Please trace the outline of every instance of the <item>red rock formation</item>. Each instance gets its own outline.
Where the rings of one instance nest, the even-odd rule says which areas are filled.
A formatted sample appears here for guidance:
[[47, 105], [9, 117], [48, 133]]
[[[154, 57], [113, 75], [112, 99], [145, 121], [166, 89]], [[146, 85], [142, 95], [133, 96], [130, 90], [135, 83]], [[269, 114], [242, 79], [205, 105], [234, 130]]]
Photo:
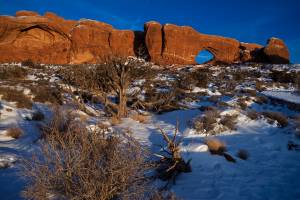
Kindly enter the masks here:
[[217, 36], [203, 34], [199, 33], [191, 27], [185, 26], [178, 26], [170, 24], [167, 24], [163, 26], [156, 22], [150, 22], [145, 25], [146, 39], [146, 43], [151, 60], [156, 63], [163, 64], [197, 64], [195, 59], [199, 52], [203, 50], [207, 50], [211, 52], [214, 56], [213, 62], [218, 63], [231, 63], [239, 60], [239, 50], [240, 42], [234, 39]]
[[283, 41], [277, 38], [270, 38], [267, 43], [267, 45], [263, 50], [263, 51], [267, 58], [268, 60], [266, 61], [274, 64], [289, 63], [289, 51], [287, 47]]
[[263, 60], [263, 58], [261, 58], [263, 52], [262, 51], [263, 46], [258, 44], [252, 43], [245, 43], [241, 42], [240, 45], [241, 52], [240, 56], [240, 60], [243, 62], [259, 62]]
[[269, 40], [268, 44], [264, 49], [261, 45], [242, 43], [234, 39], [200, 33], [190, 27], [184, 26], [178, 26], [170, 24], [162, 25], [157, 22], [149, 22], [144, 25], [144, 32], [137, 32], [126, 30], [117, 30], [108, 24], [92, 20], [82, 20], [76, 21], [70, 20], [66, 20], [53, 13], [48, 12], [41, 16], [37, 13], [29, 11], [18, 11], [15, 17], [11, 16], [0, 16], [0, 62], [8, 62], [23, 61], [29, 59], [35, 62], [59, 64], [76, 63], [93, 63], [105, 61], [108, 57], [115, 56], [125, 57], [140, 54], [139, 47], [145, 48], [146, 57], [151, 61], [158, 64], [168, 65], [177, 64], [196, 64], [195, 58], [201, 50], [208, 50], [213, 54], [214, 58], [211, 63], [221, 63], [246, 62], [250, 61], [259, 62], [268, 61], [274, 63], [284, 63], [289, 62], [289, 55], [288, 50], [283, 41], [273, 38]]
[[76, 63], [92, 63], [101, 62], [112, 56], [134, 56], [134, 31], [121, 31], [114, 29], [111, 25], [91, 20], [80, 20], [78, 21], [66, 20], [52, 13], [47, 12], [43, 17], [36, 13], [28, 11], [18, 11], [16, 17], [4, 16], [0, 16], [0, 62], [6, 62], [23, 61], [29, 59], [35, 62], [59, 64]]

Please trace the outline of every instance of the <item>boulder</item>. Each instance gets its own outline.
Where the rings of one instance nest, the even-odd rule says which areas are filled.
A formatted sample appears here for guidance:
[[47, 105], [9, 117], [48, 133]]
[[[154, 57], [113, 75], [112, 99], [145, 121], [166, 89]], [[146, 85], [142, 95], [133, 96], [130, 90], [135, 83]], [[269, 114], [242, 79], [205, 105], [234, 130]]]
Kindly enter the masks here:
[[275, 64], [285, 64], [290, 63], [290, 60], [289, 51], [283, 40], [276, 38], [273, 37], [269, 39], [266, 46], [263, 51], [267, 58], [267, 62], [269, 62]]

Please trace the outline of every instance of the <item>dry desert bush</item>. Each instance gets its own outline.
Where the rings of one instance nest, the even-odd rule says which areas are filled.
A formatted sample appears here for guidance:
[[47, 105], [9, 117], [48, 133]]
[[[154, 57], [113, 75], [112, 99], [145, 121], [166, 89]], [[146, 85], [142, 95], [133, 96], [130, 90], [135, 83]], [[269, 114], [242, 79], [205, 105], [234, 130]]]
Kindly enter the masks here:
[[27, 70], [21, 67], [17, 66], [0, 66], [0, 80], [10, 80], [19, 79], [23, 79], [27, 76], [28, 72]]
[[247, 160], [249, 158], [249, 154], [247, 150], [242, 149], [238, 151], [237, 155], [240, 159], [244, 160]]
[[148, 180], [145, 175], [149, 169], [147, 158], [145, 151], [135, 140], [125, 133], [106, 134], [100, 131], [88, 131], [84, 124], [71, 118], [62, 114], [55, 113], [54, 119], [44, 129], [44, 136], [40, 143], [41, 147], [40, 154], [35, 155], [31, 160], [24, 161], [24, 168], [22, 176], [26, 177], [27, 184], [23, 192], [24, 198], [40, 200], [51, 198], [57, 199], [90, 200], [135, 199], [143, 199], [146, 193], [151, 194], [148, 188]]
[[288, 124], [288, 118], [281, 113], [280, 112], [266, 111], [267, 112], [263, 112], [262, 115], [268, 119], [266, 120], [269, 120], [271, 122], [277, 121], [279, 125], [279, 127], [281, 127], [282, 128], [287, 126]]
[[206, 139], [205, 143], [208, 147], [208, 149], [212, 155], [213, 154], [219, 155], [224, 157], [227, 161], [235, 163], [236, 161], [230, 154], [225, 151], [227, 151], [226, 144], [220, 140], [215, 138], [208, 138], [210, 139]]
[[23, 66], [28, 67], [35, 69], [42, 69], [43, 67], [43, 66], [37, 63], [34, 63], [32, 60], [28, 59], [26, 60], [21, 62], [22, 67]]
[[246, 114], [248, 118], [249, 118], [253, 120], [257, 120], [260, 116], [260, 114], [254, 110], [248, 110]]
[[234, 130], [238, 129], [236, 127], [236, 121], [238, 116], [236, 115], [225, 115], [224, 117], [223, 115], [220, 121], [221, 124], [226, 127], [230, 130]]
[[61, 105], [63, 101], [62, 92], [62, 91], [59, 86], [53, 86], [42, 84], [37, 85], [39, 86], [33, 86], [29, 88], [34, 96], [33, 99], [33, 101], [43, 103], [50, 102], [48, 103], [59, 104]]
[[137, 114], [134, 114], [130, 115], [130, 118], [141, 123], [145, 123], [149, 122], [149, 118], [151, 117], [148, 116], [136, 113]]
[[158, 166], [156, 170], [158, 174], [157, 173], [157, 177], [165, 181], [168, 181], [165, 187], [163, 188], [167, 188], [171, 183], [175, 184], [176, 178], [180, 173], [188, 173], [192, 171], [190, 163], [191, 160], [185, 161], [182, 157], [180, 152], [180, 148], [179, 146], [182, 140], [177, 138], [178, 134], [179, 121], [177, 124], [174, 133], [172, 137], [168, 136], [166, 132], [163, 129], [159, 128], [164, 140], [167, 144], [166, 147], [161, 146], [161, 150], [162, 154], [161, 155], [157, 154], [160, 158], [158, 162]]
[[14, 127], [12, 128], [10, 128], [6, 130], [6, 135], [11, 137], [15, 139], [16, 139], [20, 138], [23, 134], [23, 132], [20, 128]]
[[[128, 97], [127, 91], [134, 80], [144, 71], [146, 75], [147, 67], [143, 67], [139, 61], [131, 59], [126, 59], [114, 57], [112, 58], [107, 58], [107, 61], [105, 63], [92, 66], [79, 65], [66, 67], [60, 71], [60, 74], [66, 83], [80, 88], [88, 90], [97, 95], [98, 99], [104, 104], [107, 112], [111, 115], [115, 115], [119, 118], [126, 117], [128, 113], [127, 105], [129, 96]], [[115, 95], [117, 100], [115, 102], [109, 98], [109, 95]]]
[[263, 104], [268, 103], [268, 97], [264, 96], [256, 96], [254, 100], [254, 102], [256, 102], [258, 104]]
[[212, 134], [212, 135], [216, 133], [213, 131], [216, 125], [217, 121], [217, 120], [220, 116], [220, 114], [218, 110], [214, 109], [211, 110], [208, 110], [204, 112], [204, 115], [197, 118], [193, 121], [193, 126], [196, 130], [199, 133]]
[[32, 107], [32, 102], [30, 98], [23, 93], [23, 91], [21, 91], [8, 87], [0, 87], [0, 95], [3, 100], [10, 102], [16, 102], [16, 106], [19, 108], [26, 108], [31, 109]]
[[221, 155], [225, 152], [226, 152], [226, 144], [220, 140], [215, 138], [211, 138], [213, 139], [207, 139], [205, 142], [205, 143], [208, 147], [208, 149], [212, 154], [216, 154]]

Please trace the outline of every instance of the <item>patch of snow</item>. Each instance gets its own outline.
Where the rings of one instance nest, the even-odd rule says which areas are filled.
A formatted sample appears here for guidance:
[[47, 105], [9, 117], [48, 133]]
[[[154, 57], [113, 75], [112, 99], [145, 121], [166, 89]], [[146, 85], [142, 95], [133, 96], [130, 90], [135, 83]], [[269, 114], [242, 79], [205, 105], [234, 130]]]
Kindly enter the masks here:
[[263, 91], [262, 94], [263, 94], [270, 97], [283, 100], [289, 102], [293, 103], [300, 104], [300, 95], [295, 93], [296, 92], [288, 91], [283, 91], [277, 90], [279, 91], [274, 90], [276, 91]]

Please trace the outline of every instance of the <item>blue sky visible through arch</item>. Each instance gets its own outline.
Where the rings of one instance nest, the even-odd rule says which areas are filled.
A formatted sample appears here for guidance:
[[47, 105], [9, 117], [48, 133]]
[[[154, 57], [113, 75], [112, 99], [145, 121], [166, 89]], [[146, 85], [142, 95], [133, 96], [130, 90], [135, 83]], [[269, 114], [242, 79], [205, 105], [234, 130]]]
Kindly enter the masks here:
[[0, 15], [14, 15], [17, 10], [32, 10], [43, 14], [47, 11], [54, 12], [67, 19], [74, 19], [87, 18], [101, 21], [112, 24], [115, 28], [124, 29], [143, 30], [143, 24], [148, 21], [154, 20], [163, 23], [171, 23], [191, 26], [200, 32], [210, 34], [220, 35], [235, 38], [240, 41], [245, 42], [252, 42], [264, 45], [266, 44], [267, 39], [274, 36], [284, 40], [290, 49], [291, 59], [292, 63], [300, 63], [300, 28], [299, 24], [300, 14], [300, 0], [211, 0], [209, 1], [193, 0], [124, 0], [26, 0], [0, 0]]
[[203, 51], [200, 51], [196, 57], [196, 61], [198, 64], [202, 64], [208, 61], [209, 61], [214, 57], [213, 54], [212, 55], [209, 51], [205, 50], [201, 50]]

